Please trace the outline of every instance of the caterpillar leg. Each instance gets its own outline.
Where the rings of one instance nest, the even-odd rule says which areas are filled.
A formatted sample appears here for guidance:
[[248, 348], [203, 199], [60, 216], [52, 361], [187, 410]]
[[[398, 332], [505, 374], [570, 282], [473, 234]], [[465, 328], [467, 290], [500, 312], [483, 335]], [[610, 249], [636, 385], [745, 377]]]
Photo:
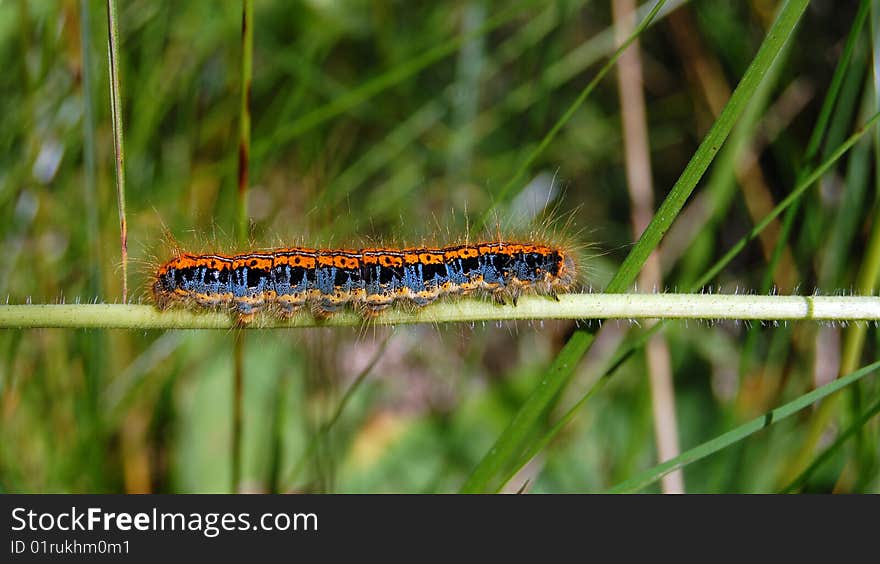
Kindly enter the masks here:
[[373, 316], [378, 315], [378, 313], [390, 307], [394, 302], [396, 298], [393, 294], [388, 294], [382, 293], [380, 294], [373, 294], [366, 296], [362, 302], [359, 302], [361, 306], [359, 309], [364, 316]]
[[236, 320], [236, 324], [241, 327], [245, 327], [253, 322], [256, 316], [256, 312], [248, 313], [247, 314], [239, 312]]
[[314, 303], [310, 305], [310, 314], [317, 320], [322, 321], [328, 319], [342, 307], [340, 306], [329, 306], [323, 303]]
[[280, 319], [289, 319], [297, 312], [304, 308], [307, 302], [307, 296], [304, 294], [285, 294], [277, 296], [274, 303], [276, 313]]
[[234, 305], [235, 309], [238, 314], [238, 322], [244, 325], [251, 323], [254, 319], [257, 313], [264, 308], [265, 301], [262, 295], [257, 295], [253, 296], [244, 296], [235, 298]]
[[428, 289], [412, 293], [408, 298], [410, 302], [416, 306], [422, 307], [434, 302], [440, 297], [442, 290], [438, 287], [433, 287]]

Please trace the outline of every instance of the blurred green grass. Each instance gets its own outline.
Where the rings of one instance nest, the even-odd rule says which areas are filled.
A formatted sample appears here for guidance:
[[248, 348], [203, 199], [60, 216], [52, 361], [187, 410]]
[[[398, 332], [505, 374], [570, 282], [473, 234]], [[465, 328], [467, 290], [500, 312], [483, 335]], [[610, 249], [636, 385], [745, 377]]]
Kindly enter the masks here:
[[[595, 246], [588, 283], [601, 289], [632, 246], [616, 83], [609, 74], [559, 132], [507, 199], [496, 197], [613, 51], [607, 2], [470, 2], [451, 3], [257, 2], [255, 8], [250, 211], [258, 241], [355, 242], [367, 240], [418, 241], [464, 230], [494, 205], [503, 219], [528, 221], [558, 182], [549, 204], [572, 214], [582, 240]], [[247, 491], [456, 492], [523, 403], [573, 330], [568, 323], [399, 328], [328, 434], [318, 432], [388, 331], [263, 332], [248, 338], [244, 388], [243, 487]], [[233, 336], [222, 333], [69, 332], [44, 330], [0, 332], [0, 488], [6, 491], [225, 491], [229, 485]], [[0, 116], [0, 293], [16, 303], [116, 299], [121, 295], [104, 7], [90, 2], [0, 2]], [[235, 222], [241, 7], [238, 3], [159, 3], [136, 1], [119, 6], [130, 252], [135, 260], [130, 287], [144, 287], [143, 261], [160, 252], [163, 223], [182, 241], [230, 241]], [[754, 327], [748, 348], [746, 326], [673, 323], [665, 331], [672, 355], [682, 448], [691, 448], [837, 375], [844, 329], [826, 326]], [[657, 200], [666, 196], [715, 119], [702, 82], [707, 73], [733, 87], [751, 62], [779, 5], [759, 0], [746, 3], [690, 2], [640, 36]], [[767, 198], [778, 204], [792, 188], [858, 6], [813, 1], [762, 95], [735, 131], [736, 146], [756, 145]], [[643, 356], [636, 353], [510, 486], [537, 492], [602, 491], [655, 463], [650, 395]], [[866, 138], [806, 194], [792, 222], [787, 261], [776, 272], [802, 292], [852, 292], [877, 218], [877, 137]], [[741, 190], [734, 153], [715, 163], [691, 200], [710, 193], [709, 220], [683, 212], [678, 260], [665, 265], [667, 288], [685, 289], [755, 224], [753, 191]], [[774, 491], [783, 485], [811, 424], [803, 413], [685, 469], [687, 491]], [[832, 152], [878, 106], [871, 66], [872, 43], [867, 25], [857, 41], [820, 155]], [[806, 491], [879, 491], [876, 416], [858, 439], [843, 444], [803, 484]], [[761, 289], [769, 258], [756, 240], [715, 281], [726, 291]], [[840, 402], [834, 419], [843, 430], [880, 396], [880, 386], [870, 379], [860, 384], [861, 401]], [[698, 59], [684, 46], [669, 20], [686, 12], [679, 22], [699, 43]], [[861, 359], [876, 359], [877, 330], [870, 327]], [[580, 366], [572, 386], [586, 386], [592, 366]], [[823, 436], [822, 446], [833, 442], [836, 425]]]

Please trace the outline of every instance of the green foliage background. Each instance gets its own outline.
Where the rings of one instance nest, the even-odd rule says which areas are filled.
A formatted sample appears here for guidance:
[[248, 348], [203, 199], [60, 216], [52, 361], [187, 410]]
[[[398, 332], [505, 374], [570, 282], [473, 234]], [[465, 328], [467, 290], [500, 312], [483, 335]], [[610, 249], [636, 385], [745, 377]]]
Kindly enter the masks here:
[[[610, 72], [515, 183], [510, 181], [615, 49], [608, 1], [294, 2], [265, 0], [255, 6], [250, 210], [256, 241], [320, 244], [438, 240], [463, 232], [491, 210], [514, 230], [548, 221], [544, 205], [572, 217], [574, 239], [591, 246], [587, 282], [601, 290], [633, 245], [616, 81]], [[249, 491], [456, 492], [530, 395], [575, 328], [570, 322], [358, 330], [254, 331], [246, 336], [242, 489]], [[0, 489], [16, 492], [216, 492], [230, 488], [233, 336], [225, 332], [4, 331], [0, 343]], [[104, 4], [90, 2], [19, 0], [0, 7], [0, 239], [0, 293], [14, 303], [120, 299], [121, 290]], [[227, 246], [235, 230], [242, 7], [237, 2], [132, 2], [119, 6], [130, 252], [134, 262], [130, 286], [143, 288], [154, 256], [163, 254], [163, 225], [188, 244]], [[808, 167], [827, 157], [877, 109], [877, 79], [872, 70], [877, 7], [867, 11], [837, 92], [831, 84], [861, 4], [812, 1], [778, 61], [766, 74], [730, 137], [663, 243], [665, 288], [685, 290], [791, 191]], [[877, 328], [671, 323], [664, 328], [672, 359], [682, 449], [694, 447], [832, 378], [877, 359]], [[716, 118], [712, 97], [726, 99], [752, 62], [781, 4], [773, 1], [675, 3], [640, 37], [656, 201], [668, 194]], [[715, 291], [869, 293], [877, 285], [870, 269], [878, 200], [877, 135], [862, 138], [761, 240], [753, 242], [711, 282]], [[656, 463], [650, 390], [643, 353], [636, 352], [507, 487], [538, 492], [603, 491]], [[763, 492], [781, 489], [799, 473], [799, 453], [809, 446], [817, 417], [808, 410], [685, 468], [686, 488], [694, 492]], [[816, 460], [840, 433], [852, 432], [802, 479], [804, 491], [880, 491], [876, 381], [867, 379], [833, 404], [829, 422], [805, 462]], [[590, 352], [551, 409], [534, 424], [529, 440], [541, 436], [564, 407], [580, 398], [604, 368]], [[820, 109], [829, 98], [829, 121], [811, 155]], [[759, 158], [750, 178], [737, 173], [749, 146]], [[866, 336], [862, 346], [846, 351], [854, 329]], [[642, 330], [623, 323], [610, 328], [620, 334]], [[768, 270], [776, 245], [782, 258]]]

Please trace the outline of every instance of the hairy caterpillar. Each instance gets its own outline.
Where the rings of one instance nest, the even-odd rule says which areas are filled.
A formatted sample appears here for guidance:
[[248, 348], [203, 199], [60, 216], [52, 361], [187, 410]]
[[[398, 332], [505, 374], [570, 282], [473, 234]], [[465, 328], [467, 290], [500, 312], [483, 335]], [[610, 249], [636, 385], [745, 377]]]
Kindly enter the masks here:
[[306, 307], [317, 317], [326, 317], [347, 305], [369, 318], [396, 303], [424, 306], [445, 295], [465, 295], [477, 292], [489, 295], [499, 302], [515, 301], [523, 292], [531, 292], [552, 296], [569, 291], [576, 282], [577, 268], [572, 254], [558, 247], [530, 242], [491, 241], [440, 247], [337, 249], [286, 248], [232, 255], [181, 253], [158, 267], [151, 289], [154, 302], [161, 310], [176, 304], [207, 308], [225, 308], [237, 312], [242, 322], [249, 322], [260, 310], [285, 318]]

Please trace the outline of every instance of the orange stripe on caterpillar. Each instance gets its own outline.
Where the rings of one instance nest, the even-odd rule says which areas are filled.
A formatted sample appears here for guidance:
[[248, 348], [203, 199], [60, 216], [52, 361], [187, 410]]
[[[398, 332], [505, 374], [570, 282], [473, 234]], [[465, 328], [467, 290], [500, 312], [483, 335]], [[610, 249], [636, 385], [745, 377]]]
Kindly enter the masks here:
[[262, 310], [286, 318], [306, 306], [317, 316], [327, 316], [348, 304], [368, 316], [376, 315], [396, 302], [408, 302], [422, 307], [445, 295], [461, 295], [479, 291], [490, 294], [500, 302], [515, 300], [523, 291], [554, 295], [571, 290], [576, 280], [576, 265], [570, 254], [557, 247], [534, 243], [496, 241], [443, 247], [340, 249], [282, 248], [273, 251], [232, 255], [183, 253], [158, 267], [152, 289], [154, 301], [162, 309], [175, 304], [234, 309], [246, 321]]

